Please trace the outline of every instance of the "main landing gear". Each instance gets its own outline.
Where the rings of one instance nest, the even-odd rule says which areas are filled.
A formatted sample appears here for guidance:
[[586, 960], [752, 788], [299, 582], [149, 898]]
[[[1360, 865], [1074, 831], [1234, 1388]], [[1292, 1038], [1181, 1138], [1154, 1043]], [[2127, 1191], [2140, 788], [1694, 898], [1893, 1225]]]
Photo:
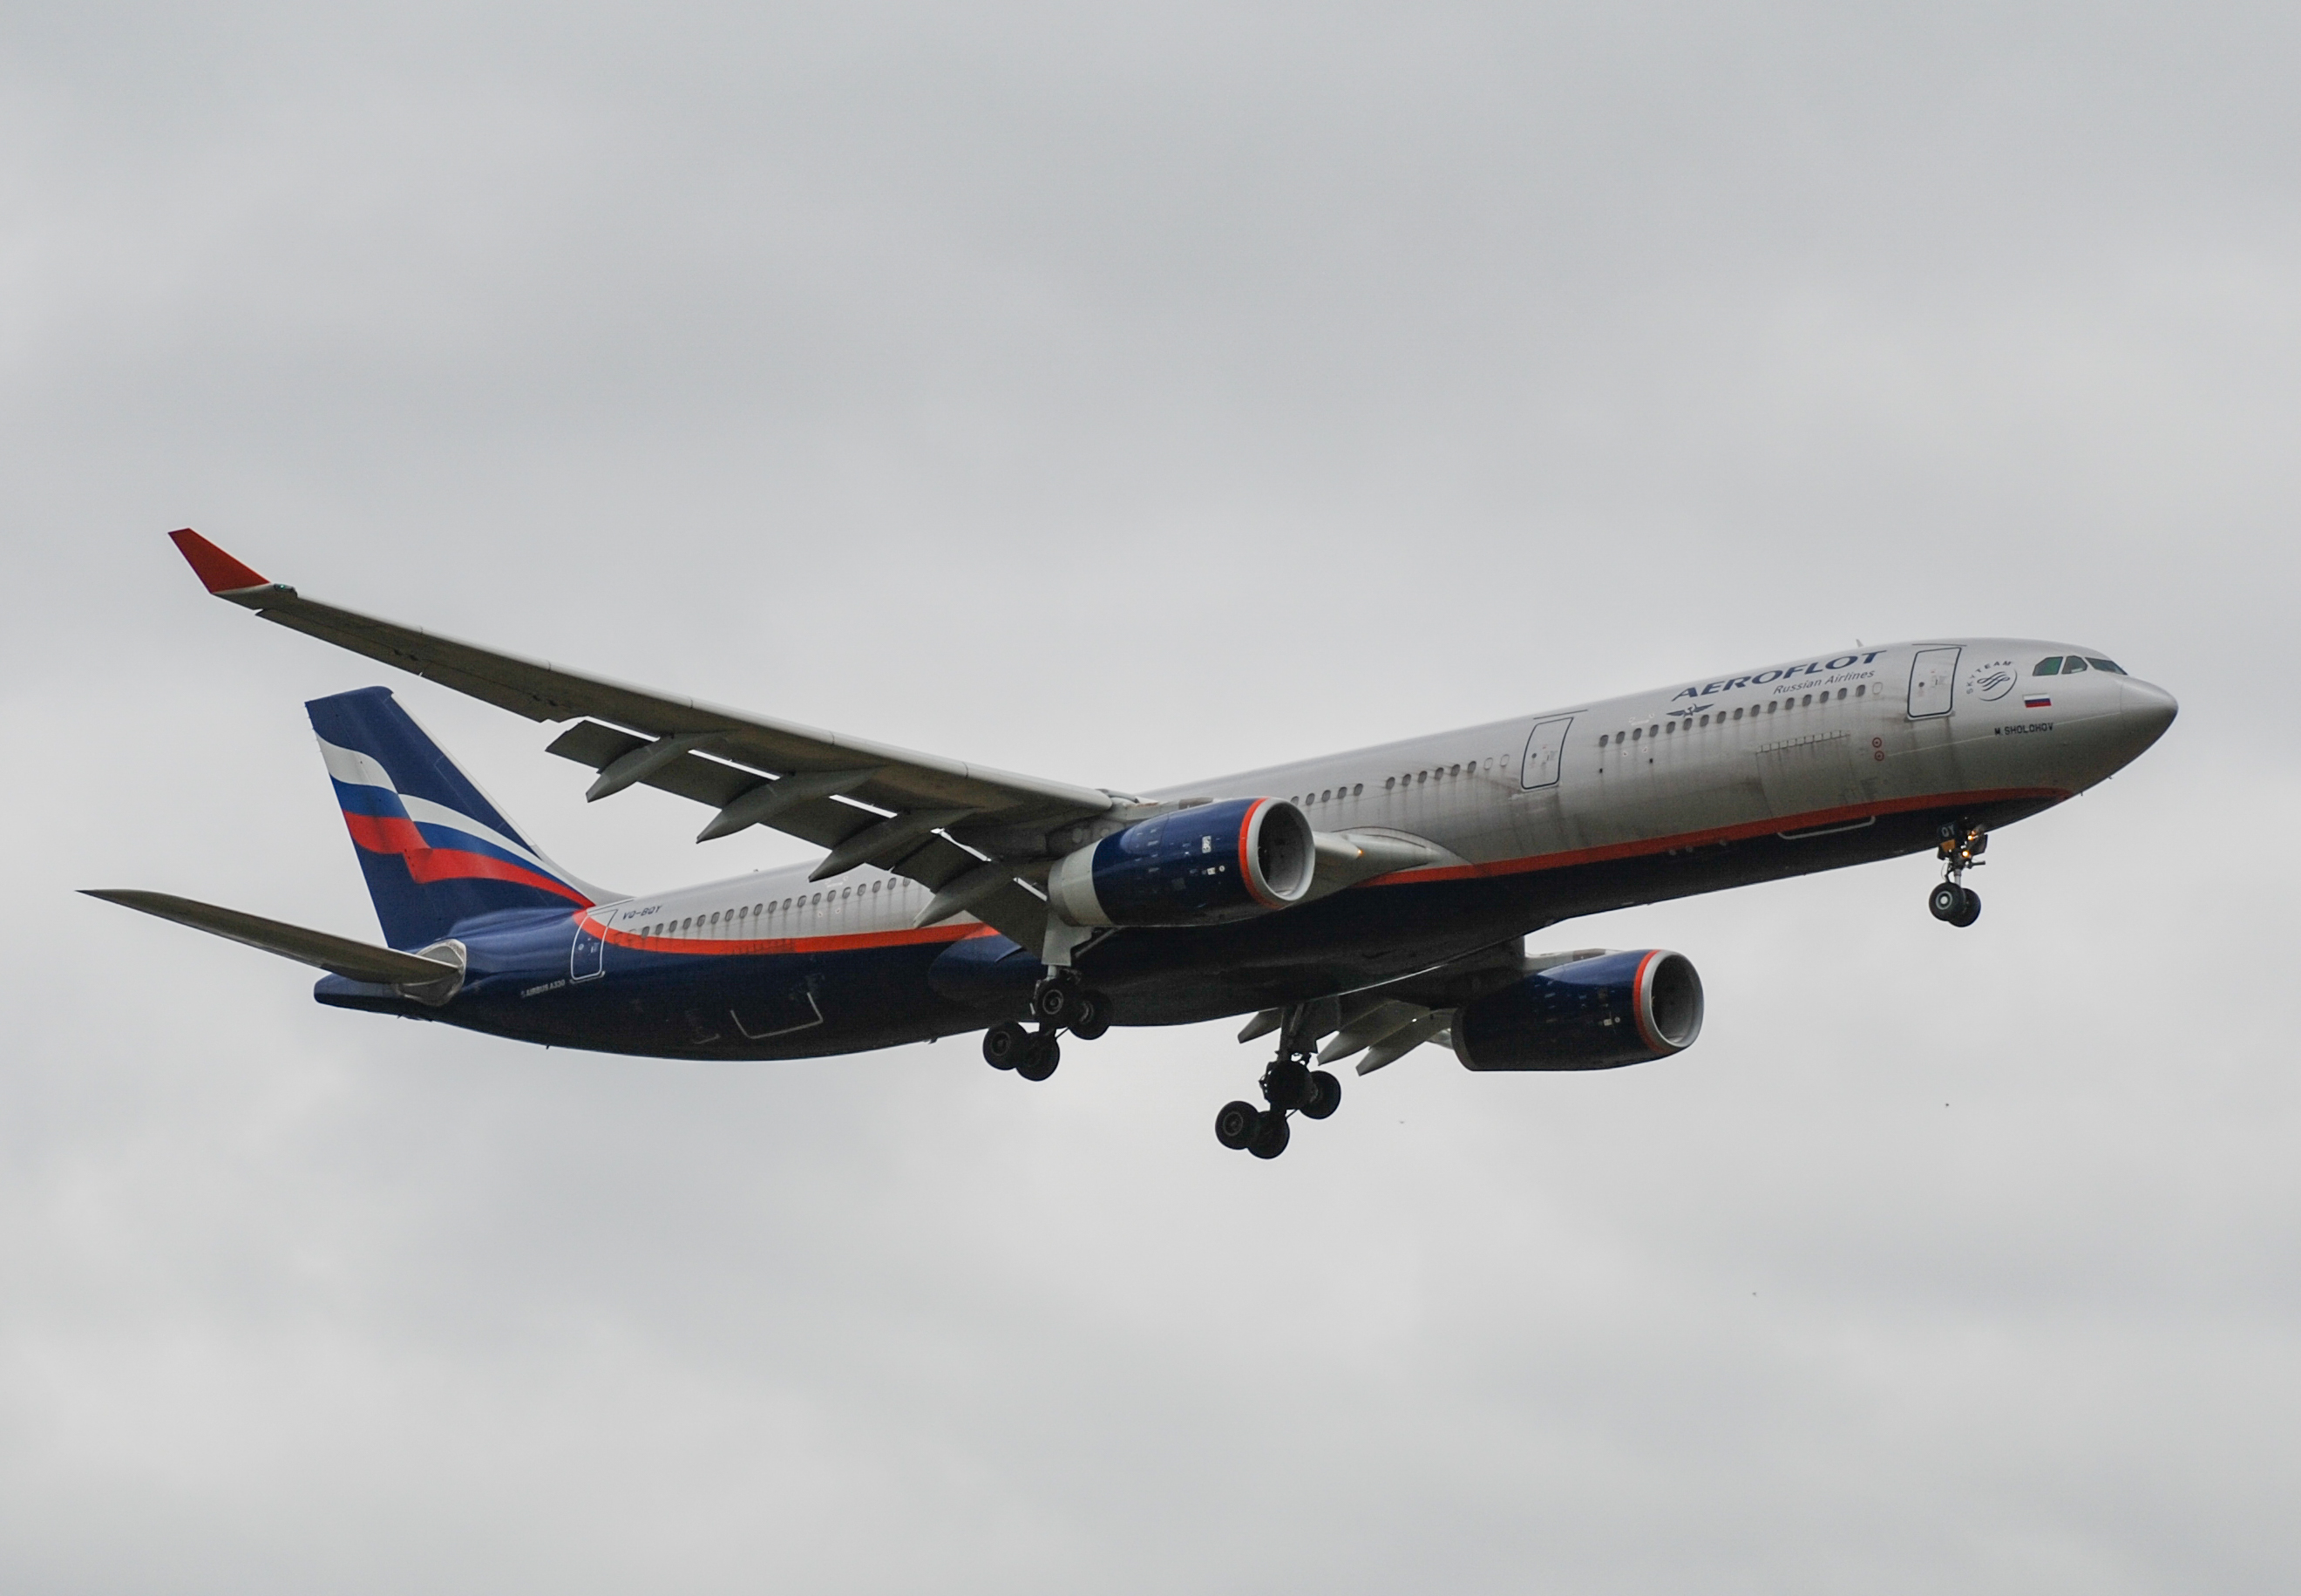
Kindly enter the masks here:
[[1986, 863], [1978, 856], [1986, 851], [1989, 839], [1984, 827], [1962, 822], [1942, 825], [1937, 852], [1944, 865], [1945, 877], [1929, 892], [1929, 909], [1935, 918], [1962, 929], [1976, 923], [1981, 913], [1980, 895], [1962, 884], [1964, 872]]
[[1042, 981], [1033, 993], [1030, 1008], [1039, 1023], [1035, 1032], [1017, 1021], [1006, 1021], [990, 1028], [983, 1036], [983, 1049], [985, 1061], [1000, 1070], [1012, 1070], [1025, 1080], [1042, 1082], [1053, 1074], [1060, 1060], [1059, 1036], [1065, 1029], [1084, 1041], [1098, 1039], [1110, 1028], [1112, 1007], [1108, 996], [1085, 988], [1067, 971]]
[[1314, 1052], [1303, 1022], [1304, 1010], [1299, 1007], [1290, 1010], [1282, 1030], [1279, 1054], [1263, 1074], [1259, 1084], [1268, 1107], [1261, 1108], [1241, 1099], [1225, 1105], [1215, 1120], [1217, 1140], [1226, 1149], [1249, 1151], [1259, 1159], [1275, 1158], [1285, 1150], [1292, 1138], [1287, 1117], [1296, 1111], [1311, 1120], [1324, 1120], [1338, 1109], [1343, 1093], [1340, 1081], [1329, 1072], [1313, 1067]]

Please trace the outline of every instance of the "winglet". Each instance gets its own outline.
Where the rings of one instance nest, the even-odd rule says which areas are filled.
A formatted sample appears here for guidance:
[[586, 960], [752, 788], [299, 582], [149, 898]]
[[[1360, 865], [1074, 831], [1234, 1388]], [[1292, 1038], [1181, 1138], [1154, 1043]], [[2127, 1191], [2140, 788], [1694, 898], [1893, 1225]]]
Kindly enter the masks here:
[[261, 575], [188, 527], [168, 534], [212, 595], [272, 585]]

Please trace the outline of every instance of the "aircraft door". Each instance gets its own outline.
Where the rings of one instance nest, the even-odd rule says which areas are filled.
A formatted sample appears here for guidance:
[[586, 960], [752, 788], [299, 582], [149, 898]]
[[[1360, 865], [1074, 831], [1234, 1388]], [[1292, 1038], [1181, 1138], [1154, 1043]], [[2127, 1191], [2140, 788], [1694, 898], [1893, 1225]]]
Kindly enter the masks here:
[[597, 978], [604, 973], [605, 940], [589, 915], [581, 913], [576, 915], [570, 959], [570, 982], [580, 982]]
[[1946, 714], [1951, 710], [1957, 663], [1962, 650], [1956, 648], [1919, 649], [1913, 659], [1908, 693], [1907, 715], [1912, 720]]
[[1527, 790], [1557, 786], [1560, 778], [1562, 747], [1573, 717], [1566, 716], [1538, 722], [1531, 731], [1522, 763], [1521, 788]]

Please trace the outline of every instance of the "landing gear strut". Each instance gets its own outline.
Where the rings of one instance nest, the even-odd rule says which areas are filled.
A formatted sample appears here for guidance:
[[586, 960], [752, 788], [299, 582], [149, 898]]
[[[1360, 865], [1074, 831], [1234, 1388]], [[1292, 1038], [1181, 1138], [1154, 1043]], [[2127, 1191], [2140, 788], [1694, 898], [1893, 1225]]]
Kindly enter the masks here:
[[1249, 1151], [1260, 1159], [1275, 1158], [1285, 1150], [1292, 1138], [1287, 1116], [1297, 1111], [1311, 1120], [1324, 1120], [1338, 1109], [1343, 1093], [1340, 1081], [1329, 1072], [1314, 1068], [1313, 1039], [1308, 1035], [1304, 1009], [1299, 1005], [1287, 1012], [1277, 1055], [1259, 1082], [1268, 1107], [1259, 1109], [1245, 1100], [1233, 1100], [1217, 1112], [1216, 1139], [1226, 1149]]
[[1960, 822], [1942, 825], [1937, 852], [1945, 869], [1944, 879], [1929, 892], [1929, 909], [1935, 918], [1962, 929], [1976, 923], [1982, 909], [1979, 895], [1962, 883], [1964, 872], [1986, 863], [1979, 857], [1987, 848], [1988, 837], [1986, 829], [1977, 823]]
[[1101, 1037], [1111, 1024], [1112, 1005], [1105, 994], [1085, 988], [1070, 971], [1050, 973], [1033, 993], [1030, 1010], [1039, 1023], [1035, 1032], [1018, 1021], [1009, 1020], [989, 1028], [982, 1043], [984, 1059], [995, 1068], [1012, 1071], [1028, 1081], [1042, 1082], [1053, 1074], [1060, 1060], [1059, 1035], [1067, 1030], [1084, 1041]]

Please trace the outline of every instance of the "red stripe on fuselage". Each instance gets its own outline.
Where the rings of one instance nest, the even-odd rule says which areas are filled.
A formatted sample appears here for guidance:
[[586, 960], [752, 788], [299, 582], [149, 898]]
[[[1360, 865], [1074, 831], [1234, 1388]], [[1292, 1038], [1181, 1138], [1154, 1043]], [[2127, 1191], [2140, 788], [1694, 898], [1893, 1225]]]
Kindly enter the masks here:
[[2031, 788], [1932, 795], [1816, 811], [1804, 815], [1637, 840], [1628, 842], [1464, 865], [1421, 867], [1385, 875], [1360, 885], [1387, 886], [1503, 876], [1637, 857], [1719, 842], [1746, 840], [1830, 825], [1852, 820], [1954, 806], [2040, 798], [2062, 801], [2075, 795], [2067, 790]]
[[925, 928], [807, 937], [730, 940], [648, 936], [601, 926], [594, 915], [580, 915], [592, 933], [615, 946], [657, 953], [708, 957], [759, 956], [842, 952], [889, 947], [955, 942], [976, 937], [1000, 934], [994, 927], [980, 923], [947, 924]]
[[[1744, 840], [1876, 815], [1955, 805], [2043, 798], [2059, 800], [2073, 796], [2067, 790], [2040, 788], [1937, 795], [1820, 811], [1786, 819], [1773, 819], [1602, 847], [1461, 866], [1435, 866], [1394, 873], [1360, 885], [1385, 886], [1496, 877], [1636, 857], [1712, 842]], [[840, 951], [958, 940], [1000, 933], [987, 924], [963, 923], [924, 929], [806, 937], [729, 940], [646, 936], [604, 927], [589, 915], [582, 916], [594, 934], [615, 945], [650, 952], [699, 956], [749, 956]], [[1637, 1021], [1643, 1039], [1657, 1049], [1668, 1049], [1648, 1028], [1641, 1007]], [[1645, 981], [1652, 957], [1640, 966], [1637, 982]], [[1244, 825], [1241, 836], [1241, 863], [1246, 864]]]

